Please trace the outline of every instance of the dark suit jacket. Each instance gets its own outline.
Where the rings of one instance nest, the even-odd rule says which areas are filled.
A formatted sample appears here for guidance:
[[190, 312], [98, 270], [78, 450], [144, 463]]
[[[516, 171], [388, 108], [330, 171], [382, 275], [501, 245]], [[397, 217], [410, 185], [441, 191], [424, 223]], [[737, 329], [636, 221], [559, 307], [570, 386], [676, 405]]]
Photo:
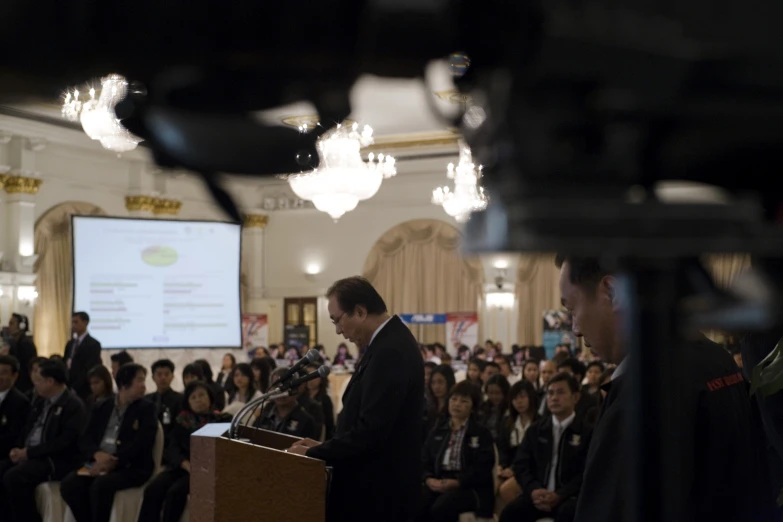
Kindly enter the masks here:
[[48, 460], [52, 466], [52, 480], [59, 480], [82, 464], [82, 460], [79, 450], [79, 440], [82, 435], [87, 419], [87, 413], [81, 400], [71, 389], [66, 389], [56, 403], [51, 406], [43, 428], [41, 442], [38, 446], [27, 447], [26, 441], [37, 419], [43, 412], [46, 399], [38, 397], [32, 407], [17, 447], [26, 447], [29, 460]]
[[[699, 341], [683, 343], [679, 346], [682, 372], [688, 378], [666, 384], [675, 388], [678, 398], [678, 408], [666, 412], [678, 437], [678, 447], [671, 449], [682, 462], [675, 476], [667, 477], [667, 491], [679, 493], [674, 501], [678, 511], [674, 520], [708, 520], [712, 522], [764, 521], [774, 497], [758, 487], [758, 481], [766, 478], [766, 472], [753, 431], [753, 421], [746, 386], [732, 357], [721, 347], [703, 338]], [[622, 522], [629, 520], [629, 480], [631, 476], [627, 418], [631, 407], [629, 395], [630, 375], [623, 374], [613, 380], [589, 448], [582, 492], [579, 497], [575, 521], [581, 522], [603, 521]]]
[[[490, 431], [475, 419], [469, 419], [461, 450], [461, 470], [456, 473], [456, 478], [459, 482], [461, 488], [465, 490], [464, 494], [474, 494], [479, 501], [476, 511], [477, 516], [484, 518], [492, 518], [495, 499], [493, 472], [495, 461], [493, 439]], [[451, 436], [451, 429], [449, 417], [441, 417], [439, 422], [428, 435], [422, 452], [423, 474], [424, 482], [428, 478], [451, 478], [451, 471], [443, 471], [442, 466], [445, 452], [448, 447]]]
[[20, 362], [20, 371], [15, 384], [16, 388], [23, 393], [29, 393], [33, 388], [32, 381], [30, 376], [29, 367], [30, 362], [37, 356], [37, 350], [31, 337], [27, 336], [23, 336], [19, 341], [12, 342], [9, 350], [9, 354], [15, 357]]
[[306, 391], [298, 397], [298, 402], [302, 407], [313, 419], [315, 432], [315, 436], [311, 437], [316, 440], [320, 440], [321, 435], [324, 425], [325, 420], [324, 417], [324, 409], [320, 403], [312, 399]]
[[[68, 373], [70, 387], [75, 390], [83, 400], [87, 400], [90, 394], [90, 389], [87, 374], [92, 367], [102, 364], [101, 357], [101, 345], [99, 341], [94, 338], [88, 333], [76, 350]], [[67, 362], [71, 357], [76, 340], [72, 338], [66, 345], [63, 359]]]
[[301, 438], [310, 438], [318, 440], [321, 433], [320, 428], [317, 428], [314, 418], [306, 411], [304, 407], [300, 404], [290, 413], [279, 429], [277, 429], [272, 422], [270, 417], [274, 408], [274, 404], [268, 404], [264, 409], [261, 415], [254, 423], [254, 427], [285, 434]]
[[[156, 406], [156, 413], [158, 420], [161, 424], [164, 432], [164, 448], [168, 447], [169, 439], [176, 418], [182, 410], [182, 403], [184, 395], [170, 389], [160, 396], [160, 404], [158, 404], [158, 392], [146, 394], [145, 399]], [[166, 455], [164, 452], [163, 463], [168, 464]]]
[[417, 342], [410, 331], [398, 317], [394, 316], [378, 333], [355, 371], [343, 397], [343, 406], [334, 438], [307, 451], [308, 456], [324, 460], [334, 471], [327, 511], [327, 520], [344, 522], [373, 520], [378, 522], [407, 520], [415, 516], [420, 498], [421, 484], [422, 412], [424, 396], [423, 366]]
[[6, 459], [11, 449], [17, 446], [21, 437], [30, 412], [31, 406], [29, 399], [22, 393], [15, 388], [11, 388], [0, 406], [0, 461]]
[[590, 428], [579, 413], [561, 435], [559, 443], [557, 470], [550, 469], [553, 452], [553, 423], [551, 416], [541, 418], [528, 428], [518, 449], [512, 467], [516, 479], [525, 496], [529, 498], [534, 489], [547, 489], [550, 474], [555, 473], [555, 492], [564, 500], [576, 497], [580, 492], [590, 436]]
[[[144, 399], [139, 399], [128, 406], [122, 419], [117, 438], [117, 449], [115, 455], [118, 459], [115, 471], [122, 471], [141, 477], [145, 480], [151, 476], [154, 470], [154, 462], [152, 452], [158, 424], [155, 405]], [[88, 462], [92, 462], [94, 453], [98, 451], [115, 406], [115, 401], [108, 400], [99, 403], [94, 407], [82, 446], [82, 460]]]

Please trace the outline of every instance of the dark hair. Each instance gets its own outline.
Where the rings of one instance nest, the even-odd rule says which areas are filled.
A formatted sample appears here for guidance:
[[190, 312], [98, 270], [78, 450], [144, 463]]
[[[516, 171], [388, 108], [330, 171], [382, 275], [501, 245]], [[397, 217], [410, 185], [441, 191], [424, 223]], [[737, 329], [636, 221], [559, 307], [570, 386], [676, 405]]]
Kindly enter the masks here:
[[67, 384], [68, 376], [67, 368], [64, 362], [60, 360], [55, 360], [47, 359], [39, 363], [39, 373], [42, 378], [51, 378], [60, 384]]
[[456, 379], [453, 370], [450, 366], [443, 364], [436, 366], [432, 371], [430, 381], [427, 385], [425, 392], [429, 403], [429, 413], [434, 418], [445, 412], [438, 410], [438, 402], [431, 390], [431, 386], [432, 378], [437, 374], [443, 376], [446, 381], [447, 398], [448, 396], [448, 391], [452, 389], [456, 383]]
[[599, 361], [593, 361], [593, 362], [588, 363], [585, 369], [585, 376], [587, 372], [591, 367], [598, 367], [601, 372], [603, 373], [605, 369], [603, 364]]
[[[249, 385], [246, 393], [245, 402], [247, 402], [251, 399], [255, 392], [254, 381], [254, 376], [250, 364], [246, 363], [238, 363], [235, 367], [232, 373], [232, 381], [237, 372], [239, 372], [248, 377], [249, 381]], [[235, 393], [239, 393], [239, 388], [237, 387]], [[233, 396], [230, 397], [230, 402], [233, 401]]]
[[89, 323], [90, 319], [89, 315], [85, 312], [81, 311], [77, 311], [72, 314], [72, 317], [77, 317], [81, 320], [87, 323]]
[[564, 368], [570, 368], [572, 373], [579, 376], [584, 377], [586, 373], [586, 368], [584, 364], [578, 360], [574, 358], [569, 358], [557, 364], [557, 370]]
[[35, 357], [28, 362], [27, 369], [28, 373], [32, 371], [33, 367], [37, 365], [38, 365], [39, 367], [41, 362], [49, 360], [47, 357], [40, 356], [36, 357]]
[[430, 368], [431, 371], [435, 369], [438, 365], [435, 362], [431, 361], [426, 361], [423, 366], [425, 367], [423, 368]]
[[606, 379], [611, 379], [616, 369], [616, 367], [605, 368], [601, 376], [600, 384], [603, 384]]
[[534, 364], [538, 369], [540, 362], [534, 359], [527, 359], [529, 360], [525, 360], [522, 366], [524, 372], [524, 368], [529, 364]]
[[[495, 374], [485, 384], [485, 389], [488, 393], [489, 386], [496, 386], [500, 388], [503, 398], [499, 407], [499, 413], [497, 420], [496, 428], [499, 430], [508, 411], [510, 399], [509, 398], [510, 386], [506, 377], [500, 374]], [[493, 405], [487, 400], [482, 406], [483, 411], [488, 417], [492, 410]]]
[[332, 284], [325, 295], [328, 298], [335, 296], [341, 310], [349, 315], [353, 315], [358, 305], [366, 308], [368, 314], [373, 315], [379, 315], [387, 312], [387, 307], [381, 296], [366, 278], [360, 276], [348, 277], [350, 278], [341, 279]]
[[206, 382], [199, 380], [191, 382], [187, 385], [184, 391], [182, 403], [182, 409], [194, 414], [189, 403], [189, 398], [198, 388], [205, 390], [210, 400], [210, 408], [214, 408], [215, 400], [214, 392], [210, 386]]
[[563, 264], [567, 262], [569, 266], [569, 282], [574, 285], [577, 285], [590, 292], [594, 293], [596, 287], [603, 277], [610, 273], [602, 267], [600, 261], [596, 258], [571, 256], [560, 253], [556, 255], [555, 263], [558, 268], [562, 268]]
[[112, 363], [117, 363], [121, 366], [135, 362], [131, 355], [127, 353], [128, 352], [124, 350], [116, 354], [112, 354], [110, 358]]
[[514, 408], [512, 403], [514, 399], [524, 393], [527, 395], [529, 402], [529, 408], [528, 410], [531, 414], [531, 420], [536, 421], [538, 417], [539, 397], [532, 383], [523, 379], [523, 380], [518, 381], [511, 387], [508, 395], [510, 407], [509, 406], [510, 414], [509, 419], [513, 425], [519, 415]]
[[484, 368], [482, 368], [482, 372], [488, 367], [494, 367], [498, 369], [499, 370], [500, 368], [498, 364], [496, 362], [492, 361], [488, 361], [484, 363]]
[[[271, 372], [272, 372], [273, 368], [270, 363], [271, 358], [265, 356], [264, 358], [254, 359], [250, 362], [251, 369], [258, 369], [260, 372], [260, 376], [259, 381], [256, 385], [254, 376], [253, 383], [256, 388], [259, 391], [263, 393], [269, 388]], [[233, 380], [233, 374], [232, 376], [232, 382]]]
[[59, 354], [53, 354], [49, 356], [49, 360], [55, 360], [64, 361], [64, 358]]
[[0, 355], [0, 366], [10, 366], [12, 374], [18, 374], [20, 369], [20, 364], [17, 358], [11, 355]]
[[480, 346], [477, 346], [474, 350], [473, 355], [476, 356], [487, 353], [486, 352], [486, 349]]
[[161, 359], [156, 361], [152, 364], [151, 369], [153, 375], [157, 369], [162, 368], [168, 368], [173, 374], [175, 371], [175, 364], [171, 360], [167, 359]]
[[[17, 313], [11, 313], [12, 317], [16, 319], [20, 330], [26, 332], [29, 330], [30, 325], [27, 316]], [[22, 328], [22, 322], [25, 325]]]
[[94, 366], [88, 371], [87, 376], [88, 381], [94, 378], [99, 379], [103, 382], [104, 388], [108, 395], [112, 395], [113, 381], [112, 376], [110, 370], [102, 364], [99, 364]]
[[562, 373], [558, 373], [551, 378], [548, 384], [549, 388], [553, 383], [562, 382], [566, 382], [568, 386], [572, 393], [576, 393], [580, 391], [580, 386], [577, 380], [571, 375], [565, 372], [560, 372]]
[[466, 380], [456, 383], [450, 390], [448, 397], [449, 401], [454, 396], [458, 396], [469, 397], [472, 402], [472, 408], [471, 413], [475, 415], [479, 410], [481, 399], [480, 391], [479, 387]]
[[147, 372], [146, 368], [140, 364], [132, 363], [128, 363], [122, 365], [117, 372], [115, 379], [119, 391], [120, 390], [130, 387], [138, 374], [140, 372], [146, 376]]
[[203, 368], [199, 365], [194, 363], [190, 363], [185, 366], [182, 372], [183, 380], [186, 375], [193, 375], [199, 380], [203, 381], [204, 379]]
[[[227, 356], [231, 359], [232, 363], [232, 367], [236, 365], [236, 360], [235, 356], [231, 353], [227, 353], [229, 352], [225, 353], [223, 357], [225, 358]], [[264, 347], [259, 347], [262, 348]]]
[[[200, 366], [201, 366], [203, 372], [204, 378], [208, 384], [213, 384], [213, 373], [209, 363], [204, 359], [198, 359], [192, 362]], [[251, 382], [252, 384], [252, 377]]]
[[501, 365], [497, 362], [500, 361], [505, 362], [510, 367], [511, 365], [509, 360], [506, 356], [499, 354], [493, 358], [493, 362], [499, 367]]
[[[321, 378], [317, 395], [316, 394], [316, 399], [318, 402], [322, 402], [322, 397], [327, 396], [328, 379]], [[316, 371], [321, 366], [317, 363], [309, 363], [306, 367], [309, 373]]]

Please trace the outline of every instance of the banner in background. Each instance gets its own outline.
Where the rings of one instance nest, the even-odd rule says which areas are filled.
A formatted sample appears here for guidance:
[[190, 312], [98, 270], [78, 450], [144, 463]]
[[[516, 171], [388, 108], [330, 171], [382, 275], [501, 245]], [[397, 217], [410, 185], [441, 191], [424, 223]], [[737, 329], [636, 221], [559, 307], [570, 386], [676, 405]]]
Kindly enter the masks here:
[[258, 347], [268, 347], [268, 320], [266, 314], [242, 314], [242, 332], [243, 348], [245, 352]]
[[553, 359], [557, 344], [567, 344], [571, 346], [572, 352], [576, 346], [576, 337], [573, 333], [572, 329], [571, 316], [566, 310], [561, 309], [557, 310], [549, 310], [543, 312], [543, 335], [542, 344], [545, 349], [547, 359]]
[[474, 312], [456, 312], [446, 314], [447, 350], [455, 356], [459, 347], [464, 344], [472, 349], [479, 342], [478, 335], [478, 313]]
[[[294, 348], [299, 352], [299, 358], [308, 350], [310, 343], [310, 328], [306, 325], [286, 325], [284, 331], [284, 343], [289, 349]], [[289, 356], [294, 358], [294, 353]]]
[[398, 314], [402, 321], [407, 324], [423, 324], [427, 325], [432, 324], [445, 324], [447, 320], [447, 314], [423, 314]]

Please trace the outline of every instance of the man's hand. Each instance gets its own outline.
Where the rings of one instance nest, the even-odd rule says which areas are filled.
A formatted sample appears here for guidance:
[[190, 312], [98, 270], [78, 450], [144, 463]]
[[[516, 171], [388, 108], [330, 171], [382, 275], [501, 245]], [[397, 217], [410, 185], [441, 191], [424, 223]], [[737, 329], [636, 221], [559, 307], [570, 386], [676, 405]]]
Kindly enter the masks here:
[[296, 442], [286, 451], [290, 453], [304, 456], [310, 448], [320, 445], [321, 443], [310, 438], [306, 438]]
[[189, 473], [190, 473], [191, 469], [191, 465], [189, 460], [183, 460], [180, 466], [181, 468]]
[[454, 479], [446, 479], [442, 481], [443, 483], [443, 487], [444, 491], [453, 491], [459, 489], [460, 485], [458, 480]]
[[96, 451], [93, 456], [93, 458], [96, 464], [102, 465], [107, 462], [111, 461], [114, 457], [110, 454], [103, 451]]
[[499, 466], [498, 467], [498, 473], [499, 477], [506, 479], [510, 479], [514, 476], [513, 471], [509, 468], [503, 468]]
[[442, 484], [441, 480], [430, 477], [425, 480], [425, 485], [434, 492], [442, 493], [443, 491]]
[[22, 462], [27, 460], [27, 452], [25, 448], [13, 448], [9, 453], [9, 457], [11, 461], [15, 464]]
[[556, 493], [545, 490], [536, 490], [541, 492], [537, 497], [533, 499], [534, 506], [538, 509], [545, 512], [550, 512], [558, 506], [562, 499]]

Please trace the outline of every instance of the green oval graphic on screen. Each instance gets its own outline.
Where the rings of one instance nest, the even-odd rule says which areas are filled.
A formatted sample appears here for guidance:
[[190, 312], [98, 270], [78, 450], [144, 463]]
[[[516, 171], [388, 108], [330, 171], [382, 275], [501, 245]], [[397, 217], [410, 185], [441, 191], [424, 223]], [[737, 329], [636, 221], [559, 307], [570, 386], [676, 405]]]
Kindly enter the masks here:
[[147, 248], [142, 251], [142, 260], [147, 264], [151, 266], [162, 267], [173, 265], [178, 259], [178, 253], [174, 248], [166, 246], [153, 246]]

